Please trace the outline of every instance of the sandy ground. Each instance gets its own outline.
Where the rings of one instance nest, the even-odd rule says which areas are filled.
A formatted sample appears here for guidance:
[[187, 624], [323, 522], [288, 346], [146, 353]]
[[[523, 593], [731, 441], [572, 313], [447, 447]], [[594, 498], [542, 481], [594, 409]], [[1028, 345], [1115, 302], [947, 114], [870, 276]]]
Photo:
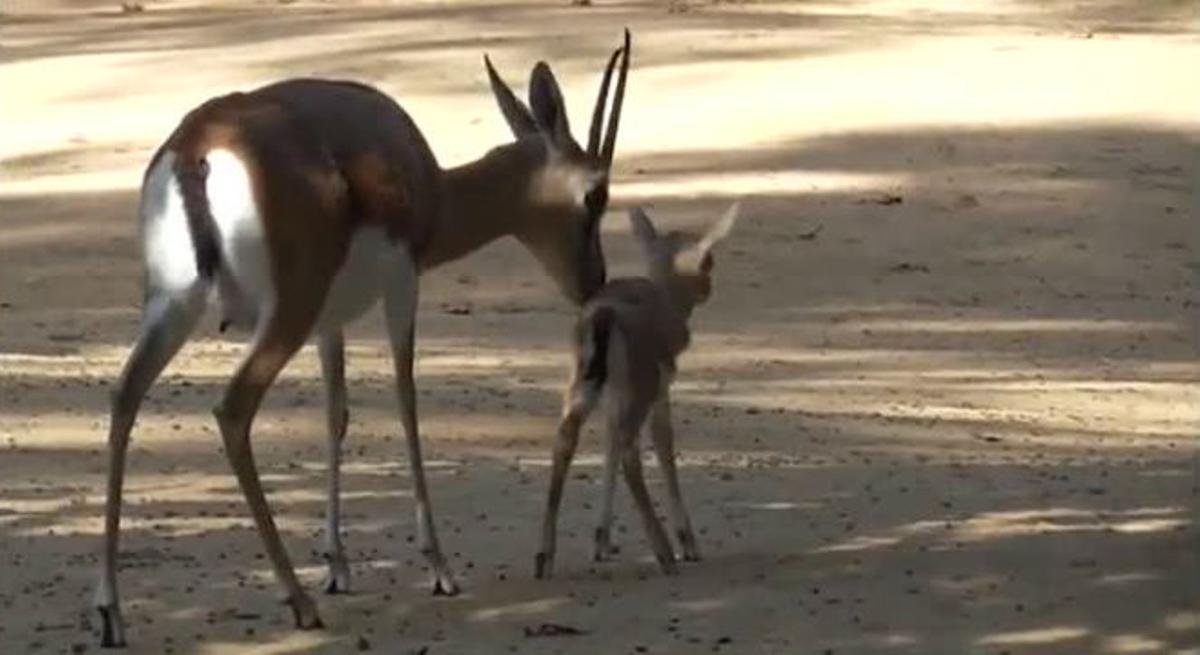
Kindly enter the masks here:
[[[289, 75], [351, 76], [379, 85], [409, 108], [445, 165], [469, 160], [506, 136], [479, 64], [486, 49], [516, 85], [538, 57], [554, 62], [578, 126], [584, 125], [603, 58], [630, 25], [637, 47], [605, 245], [616, 273], [637, 270], [621, 208], [640, 201], [672, 225], [694, 225], [744, 196], [748, 215], [718, 255], [716, 297], [694, 319], [698, 340], [684, 361], [676, 395], [684, 484], [707, 558], [670, 580], [658, 576], [624, 490], [619, 493], [621, 560], [598, 567], [588, 557], [597, 486], [599, 434], [591, 430], [567, 491], [556, 581], [530, 579], [570, 314], [529, 257], [506, 242], [427, 276], [419, 329], [421, 407], [439, 529], [467, 591], [456, 599], [432, 599], [413, 537], [409, 485], [377, 315], [350, 330], [352, 418], [345, 491], [354, 594], [319, 598], [327, 631], [293, 632], [208, 415], [242, 345], [218, 335], [211, 317], [146, 402], [132, 449], [121, 580], [133, 653], [886, 653], [1200, 653], [1195, 429], [1200, 419], [1196, 341], [1197, 155], [1200, 50], [1194, 2], [868, 0], [849, 2], [525, 2], [252, 2], [144, 1], [144, 12], [121, 13], [118, 2], [6, 0], [0, 9], [0, 654], [95, 652], [90, 613], [103, 494], [106, 392], [135, 333], [140, 303], [134, 213], [141, 166], [183, 113], [205, 97]], [[257, 421], [256, 448], [277, 518], [309, 588], [320, 582], [324, 443], [315, 355], [309, 347], [289, 368]], [[526, 637], [543, 622], [577, 627], [581, 636]]]

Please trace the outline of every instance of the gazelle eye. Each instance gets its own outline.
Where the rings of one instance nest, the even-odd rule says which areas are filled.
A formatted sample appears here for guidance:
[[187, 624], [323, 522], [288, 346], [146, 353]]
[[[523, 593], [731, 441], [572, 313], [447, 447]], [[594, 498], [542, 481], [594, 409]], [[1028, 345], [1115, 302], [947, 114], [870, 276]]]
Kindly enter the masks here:
[[589, 222], [594, 222], [598, 220], [605, 210], [608, 200], [608, 192], [607, 185], [602, 184], [591, 188], [584, 196], [584, 205], [589, 218]]

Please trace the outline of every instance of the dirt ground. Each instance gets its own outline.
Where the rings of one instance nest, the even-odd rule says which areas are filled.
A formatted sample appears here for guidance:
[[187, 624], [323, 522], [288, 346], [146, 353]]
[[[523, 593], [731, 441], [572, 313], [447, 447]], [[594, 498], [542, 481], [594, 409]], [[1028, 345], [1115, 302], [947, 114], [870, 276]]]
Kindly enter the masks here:
[[[184, 112], [209, 96], [292, 75], [350, 76], [380, 86], [408, 108], [446, 166], [471, 159], [508, 136], [487, 88], [480, 57], [486, 50], [518, 88], [536, 59], [553, 62], [578, 129], [585, 123], [603, 62], [626, 24], [635, 32], [634, 62], [604, 241], [615, 273], [639, 270], [621, 209], [642, 202], [669, 225], [694, 226], [743, 197], [746, 216], [718, 253], [715, 298], [693, 320], [698, 337], [675, 387], [683, 482], [706, 559], [670, 579], [659, 577], [624, 489], [619, 492], [620, 559], [604, 566], [590, 562], [601, 435], [592, 427], [567, 489], [555, 581], [530, 579], [571, 313], [527, 254], [506, 241], [426, 276], [419, 330], [421, 410], [438, 526], [466, 592], [455, 599], [434, 599], [416, 547], [409, 484], [379, 318], [373, 313], [350, 331], [351, 426], [344, 486], [354, 594], [318, 598], [328, 630], [293, 632], [208, 414], [241, 350], [209, 320], [152, 392], [134, 434], [120, 576], [132, 653], [814, 653], [1200, 653], [1196, 430], [1200, 419], [1196, 319], [1200, 50], [1194, 1], [945, 0], [591, 2], [510, 0], [416, 1], [159, 1], [31, 0], [6, 0], [0, 17], [0, 654], [98, 651], [90, 612], [102, 514], [107, 391], [135, 334], [140, 301], [135, 214], [141, 167]], [[290, 366], [260, 415], [254, 443], [278, 521], [309, 589], [320, 584], [325, 444], [316, 356], [309, 347]], [[577, 628], [579, 636], [527, 636], [543, 622]]]

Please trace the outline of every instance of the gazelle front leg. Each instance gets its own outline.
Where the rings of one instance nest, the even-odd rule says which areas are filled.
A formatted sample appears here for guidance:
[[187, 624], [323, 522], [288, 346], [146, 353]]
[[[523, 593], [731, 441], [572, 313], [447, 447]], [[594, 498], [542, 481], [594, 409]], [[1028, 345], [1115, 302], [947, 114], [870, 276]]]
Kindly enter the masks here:
[[277, 578], [285, 593], [285, 601], [292, 609], [296, 627], [304, 630], [322, 627], [316, 606], [300, 585], [287, 552], [281, 540], [261, 485], [250, 442], [250, 428], [263, 396], [282, 368], [303, 343], [315, 317], [315, 311], [284, 314], [277, 311], [274, 315], [266, 318], [266, 323], [256, 336], [248, 354], [232, 380], [221, 402], [214, 410], [224, 442], [227, 457], [236, 475]]
[[406, 252], [398, 250], [394, 266], [389, 267], [384, 294], [384, 309], [393, 355], [397, 389], [402, 423], [405, 432], [415, 500], [419, 547], [429, 562], [434, 577], [433, 594], [438, 595], [456, 595], [459, 590], [440, 547], [432, 516], [432, 509], [424, 473], [418, 428], [415, 385], [413, 377], [415, 317], [418, 301], [418, 273], [411, 259]]
[[345, 377], [343, 333], [339, 330], [320, 335], [318, 347], [324, 384], [328, 433], [328, 487], [326, 549], [325, 555], [330, 570], [325, 585], [325, 592], [331, 594], [349, 592], [349, 569], [341, 537], [340, 470], [343, 443], [349, 420]]
[[590, 387], [588, 382], [582, 378], [577, 371], [574, 375], [565, 399], [563, 413], [558, 429], [554, 453], [551, 480], [543, 523], [541, 548], [535, 558], [535, 577], [539, 579], [552, 577], [556, 545], [556, 534], [557, 514], [560, 506], [565, 478], [578, 443], [580, 429], [595, 405], [599, 390]]
[[125, 643], [116, 577], [120, 520], [125, 462], [129, 439], [140, 405], [151, 385], [186, 341], [203, 309], [203, 291], [199, 286], [179, 296], [172, 296], [165, 293], [149, 296], [144, 310], [141, 332], [112, 395], [109, 440], [109, 460], [104, 539], [99, 580], [93, 601], [101, 620], [101, 646], [106, 648], [123, 647]]
[[674, 444], [674, 436], [671, 418], [669, 394], [664, 390], [652, 410], [648, 425], [658, 460], [666, 482], [669, 498], [669, 507], [671, 516], [685, 561], [699, 561], [700, 556], [696, 540], [686, 508], [682, 498], [677, 472]]

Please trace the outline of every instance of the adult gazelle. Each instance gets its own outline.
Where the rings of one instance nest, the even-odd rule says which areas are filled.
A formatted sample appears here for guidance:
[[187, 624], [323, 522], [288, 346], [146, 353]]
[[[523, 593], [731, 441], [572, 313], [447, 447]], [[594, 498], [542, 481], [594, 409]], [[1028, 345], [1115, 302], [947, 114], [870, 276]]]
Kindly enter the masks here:
[[[485, 57], [491, 88], [516, 140], [493, 149], [477, 161], [444, 171], [419, 130], [400, 106], [379, 91], [357, 83], [300, 78], [210, 100], [189, 113], [152, 158], [142, 184], [140, 212], [145, 278], [142, 328], [112, 395], [104, 546], [95, 604], [102, 618], [102, 646], [124, 645], [116, 572], [123, 474], [129, 435], [145, 393], [186, 340], [210, 303], [222, 311], [222, 323], [247, 326], [254, 332], [246, 354], [214, 410], [226, 451], [298, 629], [321, 626], [316, 604], [302, 588], [275, 525], [257, 473], [250, 440], [250, 426], [266, 390], [295, 352], [312, 336], [318, 343], [327, 400], [329, 439], [328, 585], [330, 593], [347, 589], [348, 569], [339, 534], [339, 453], [347, 421], [342, 327], [381, 299], [394, 359], [397, 392], [413, 479], [419, 546], [432, 568], [435, 593], [454, 594], [458, 590], [437, 539], [421, 458], [413, 376], [414, 326], [420, 272], [465, 255], [498, 238], [511, 235], [527, 247], [573, 303], [581, 303], [606, 281], [598, 224], [607, 206], [609, 179], [629, 63], [631, 38], [626, 30], [623, 45], [609, 57], [584, 149], [572, 137], [560, 88], [544, 61], [532, 68], [528, 106], [516, 98]], [[610, 113], [607, 93], [619, 59], [619, 69]]]

